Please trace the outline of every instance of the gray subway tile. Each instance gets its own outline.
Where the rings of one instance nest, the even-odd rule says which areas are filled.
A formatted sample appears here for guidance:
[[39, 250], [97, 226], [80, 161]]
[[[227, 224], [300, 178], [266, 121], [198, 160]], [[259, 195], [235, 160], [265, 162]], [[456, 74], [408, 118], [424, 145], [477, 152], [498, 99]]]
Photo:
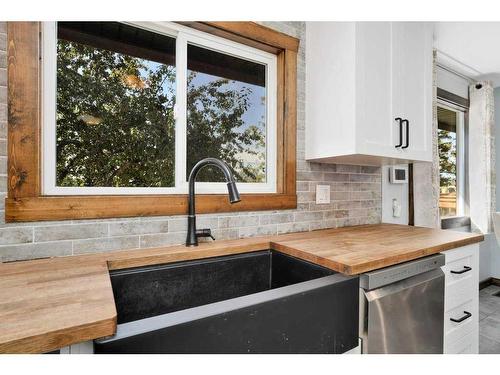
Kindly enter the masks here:
[[[217, 229], [212, 231], [212, 233], [216, 240], [228, 240], [237, 239], [238, 237], [238, 228], [220, 228], [222, 229]], [[206, 241], [210, 242], [212, 240], [208, 238], [204, 238], [206, 239], [201, 239], [201, 241]]]
[[358, 209], [351, 209], [347, 211], [349, 212], [348, 216], [353, 218], [356, 217], [365, 217], [369, 216], [368, 211], [368, 209], [362, 208]]
[[310, 165], [310, 167], [312, 171], [325, 172], [337, 172], [338, 170], [338, 166], [335, 164], [329, 164], [317, 163], [311, 162]]
[[139, 236], [126, 236], [122, 237], [100, 238], [91, 239], [77, 240], [73, 240], [73, 254], [80, 254], [95, 253], [115, 250], [119, 250], [139, 248], [140, 244], [139, 240]]
[[238, 216], [220, 217], [218, 223], [220, 228], [231, 228], [251, 226], [255, 226], [259, 224], [259, 218], [257, 215], [253, 216], [242, 215]]
[[360, 172], [363, 173], [381, 174], [381, 168], [376, 166], [361, 166], [360, 168]]
[[307, 222], [301, 222], [297, 223], [292, 223], [278, 224], [278, 234], [282, 234], [296, 232], [300, 232], [309, 231], [309, 223]]
[[310, 190], [309, 187], [310, 183], [306, 181], [298, 181], [297, 183], [296, 190], [302, 192], [308, 192]]
[[28, 243], [33, 241], [33, 229], [29, 227], [7, 227], [5, 228], [0, 228], [0, 245], [17, 244], [24, 243]]
[[334, 191], [330, 193], [330, 197], [331, 201], [345, 201], [350, 199], [351, 193], [342, 191], [343, 192], [341, 192]]
[[10, 261], [33, 259], [60, 256], [72, 255], [72, 245], [71, 241], [60, 241], [58, 242], [32, 243], [27, 244], [15, 245], [0, 246], [0, 262]]
[[276, 224], [288, 222], [292, 222], [294, 220], [293, 217], [293, 213], [289, 212], [287, 213], [280, 213], [270, 214], [260, 215], [259, 218], [259, 224], [262, 225]]
[[381, 177], [380, 175], [370, 174], [353, 174], [349, 175], [349, 180], [353, 182], [381, 182]]
[[168, 232], [168, 220], [156, 220], [154, 221], [148, 221], [126, 222], [117, 222], [109, 224], [109, 232], [110, 236], [117, 236], [136, 235], [143, 234], [164, 233]]
[[140, 235], [140, 247], [143, 248], [160, 247], [172, 245], [176, 245], [184, 243], [186, 239], [186, 232], [175, 232], [173, 233], [165, 233], [145, 235]]
[[334, 210], [326, 212], [325, 213], [325, 219], [334, 219], [345, 218], [349, 217], [349, 211], [340, 209], [341, 210]]
[[297, 202], [299, 203], [310, 202], [315, 201], [315, 192], [297, 192]]
[[7, 175], [7, 157], [4, 156], [0, 156], [0, 175]]
[[35, 227], [35, 242], [39, 242], [61, 240], [79, 239], [103, 237], [107, 236], [108, 232], [108, 224], [95, 223], [93, 224], [72, 224], [57, 226], [45, 226]]
[[303, 171], [299, 171], [296, 173], [296, 177], [297, 181], [322, 181], [323, 179], [323, 172], [313, 171], [309, 172]]
[[329, 181], [340, 182], [349, 181], [349, 177], [350, 175], [346, 173], [325, 173], [324, 175], [324, 179], [325, 181]]
[[323, 211], [308, 211], [310, 212], [305, 211], [303, 212], [296, 212], [294, 215], [294, 221], [298, 222], [307, 221], [315, 221], [322, 220], [323, 218]]
[[[7, 105], [7, 87], [0, 87], [0, 103], [5, 105], [6, 103]], [[2, 53], [0, 53], [0, 64], [1, 66], [2, 54]], [[5, 54], [4, 55], [5, 57]]]
[[273, 224], [269, 225], [264, 225], [252, 227], [248, 227], [240, 228], [239, 231], [239, 238], [245, 238], [259, 236], [276, 235], [277, 233], [277, 224]]
[[356, 165], [337, 165], [337, 172], [347, 173], [351, 173], [355, 174], [360, 172], [361, 167]]
[[7, 122], [5, 121], [0, 121], [0, 138], [7, 138]]

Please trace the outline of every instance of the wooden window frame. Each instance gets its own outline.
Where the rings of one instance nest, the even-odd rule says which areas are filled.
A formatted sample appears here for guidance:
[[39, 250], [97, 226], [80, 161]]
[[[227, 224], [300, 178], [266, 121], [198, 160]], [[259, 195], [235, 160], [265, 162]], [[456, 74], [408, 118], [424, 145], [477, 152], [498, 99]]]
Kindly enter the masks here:
[[[40, 44], [41, 23], [37, 22], [8, 22], [8, 195], [5, 201], [5, 222], [16, 222], [54, 220], [176, 215], [187, 214], [188, 198], [186, 194], [152, 195], [103, 195], [81, 196], [51, 196], [41, 195], [41, 81]], [[277, 142], [276, 193], [242, 194], [240, 204], [230, 205], [226, 194], [197, 194], [197, 212], [202, 213], [292, 209], [297, 207], [296, 186], [296, 109], [297, 63], [298, 39], [252, 22], [181, 22], [181, 24], [269, 52], [277, 54]]]

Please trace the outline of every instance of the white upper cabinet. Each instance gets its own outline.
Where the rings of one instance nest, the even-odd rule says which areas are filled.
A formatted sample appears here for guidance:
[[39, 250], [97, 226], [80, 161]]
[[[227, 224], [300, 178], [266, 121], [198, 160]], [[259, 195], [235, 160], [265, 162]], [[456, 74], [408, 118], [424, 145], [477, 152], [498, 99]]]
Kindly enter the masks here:
[[306, 159], [322, 162], [368, 164], [385, 164], [432, 160], [432, 29], [429, 24], [416, 22], [308, 22], [306, 28]]

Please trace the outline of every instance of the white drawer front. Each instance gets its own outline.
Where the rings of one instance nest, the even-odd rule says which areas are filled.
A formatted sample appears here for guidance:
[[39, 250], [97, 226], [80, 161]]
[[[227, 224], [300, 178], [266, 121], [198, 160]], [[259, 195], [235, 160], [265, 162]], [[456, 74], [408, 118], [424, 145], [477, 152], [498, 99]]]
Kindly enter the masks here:
[[[476, 322], [478, 318], [477, 314], [477, 310], [472, 300], [470, 300], [445, 313], [444, 330], [445, 328], [445, 343], [449, 342], [452, 343], [459, 340], [472, 331], [473, 331], [476, 326]], [[450, 319], [458, 320], [467, 316], [471, 313], [471, 316], [460, 322], [455, 322]]]
[[464, 279], [472, 279], [475, 271], [474, 266], [474, 259], [473, 255], [468, 255], [466, 256], [446, 263], [446, 265], [442, 268], [445, 275], [447, 285], [451, 285]]
[[478, 286], [474, 281], [474, 277], [468, 277], [455, 282], [451, 284], [445, 286], [445, 312], [447, 312], [454, 309], [460, 305], [472, 299], [475, 293], [477, 292]]

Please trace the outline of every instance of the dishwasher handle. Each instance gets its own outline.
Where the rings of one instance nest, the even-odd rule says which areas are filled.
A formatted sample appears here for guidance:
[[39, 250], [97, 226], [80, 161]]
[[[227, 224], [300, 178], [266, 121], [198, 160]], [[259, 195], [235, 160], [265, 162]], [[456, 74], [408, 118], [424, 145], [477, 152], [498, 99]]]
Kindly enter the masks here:
[[464, 316], [458, 319], [451, 318], [449, 319], [453, 322], [460, 323], [467, 319], [471, 317], [473, 315], [470, 312], [464, 311]]

